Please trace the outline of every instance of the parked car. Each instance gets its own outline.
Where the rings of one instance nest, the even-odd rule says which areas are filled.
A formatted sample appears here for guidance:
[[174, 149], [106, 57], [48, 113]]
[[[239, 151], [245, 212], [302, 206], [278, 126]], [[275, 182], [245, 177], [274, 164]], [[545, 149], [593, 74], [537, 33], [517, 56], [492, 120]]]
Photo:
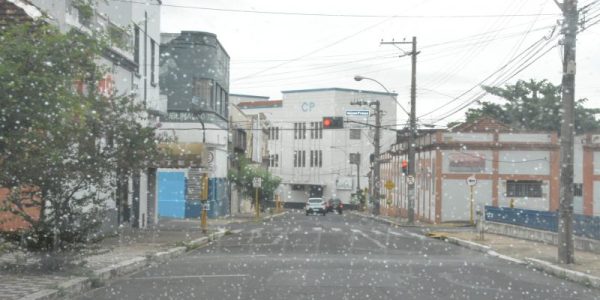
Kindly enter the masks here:
[[335, 211], [334, 210], [334, 199], [329, 199], [326, 203], [326, 211], [327, 213]]
[[321, 198], [309, 198], [307, 203], [306, 204], [305, 208], [305, 212], [307, 216], [310, 214], [319, 214], [326, 215], [327, 211], [326, 209], [326, 205], [325, 201]]

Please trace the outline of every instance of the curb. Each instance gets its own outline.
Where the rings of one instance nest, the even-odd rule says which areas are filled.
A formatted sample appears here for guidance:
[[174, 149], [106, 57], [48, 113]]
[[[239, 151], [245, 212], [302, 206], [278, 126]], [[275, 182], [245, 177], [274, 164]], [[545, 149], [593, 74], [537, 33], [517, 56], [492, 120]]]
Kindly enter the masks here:
[[490, 246], [484, 245], [477, 243], [452, 237], [448, 237], [444, 239], [450, 243], [467, 248], [471, 250], [480, 252], [506, 261], [522, 265], [524, 265], [527, 263], [522, 260], [496, 252]]
[[584, 273], [563, 268], [546, 261], [536, 259], [532, 258], [525, 258], [525, 261], [531, 266], [536, 269], [555, 276], [557, 277], [566, 279], [573, 282], [592, 287], [596, 288], [600, 288], [600, 277], [592, 276]]
[[274, 218], [282, 216], [287, 214], [288, 212], [289, 211], [285, 211], [283, 212], [274, 214], [264, 217], [263, 216], [263, 220], [272, 220]]
[[21, 300], [46, 300], [59, 299], [63, 298], [67, 295], [74, 295], [82, 293], [92, 288], [101, 286], [106, 284], [111, 280], [116, 278], [142, 269], [155, 262], [164, 262], [197, 248], [206, 245], [212, 241], [222, 237], [229, 233], [229, 230], [223, 230], [218, 232], [213, 233], [206, 237], [202, 237], [185, 244], [185, 247], [180, 246], [171, 248], [164, 251], [154, 253], [146, 257], [139, 256], [131, 259], [114, 264], [98, 270], [93, 270], [91, 276], [85, 277], [77, 277], [69, 280], [58, 285], [57, 289], [44, 289], [21, 298]]
[[350, 211], [351, 214], [362, 217], [374, 220], [378, 222], [387, 224], [400, 227], [414, 227], [418, 228], [423, 226], [415, 225], [411, 225], [398, 223], [391, 220], [375, 216], [364, 214], [358, 212], [352, 211]]

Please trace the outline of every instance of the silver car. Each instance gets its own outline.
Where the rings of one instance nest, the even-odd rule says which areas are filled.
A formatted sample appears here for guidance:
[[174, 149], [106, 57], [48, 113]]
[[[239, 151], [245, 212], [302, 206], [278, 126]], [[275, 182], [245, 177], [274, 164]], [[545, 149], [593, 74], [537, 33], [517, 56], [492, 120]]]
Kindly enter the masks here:
[[310, 214], [319, 214], [326, 215], [326, 206], [325, 201], [321, 198], [309, 198], [307, 203], [306, 204], [305, 208], [305, 212], [307, 216]]

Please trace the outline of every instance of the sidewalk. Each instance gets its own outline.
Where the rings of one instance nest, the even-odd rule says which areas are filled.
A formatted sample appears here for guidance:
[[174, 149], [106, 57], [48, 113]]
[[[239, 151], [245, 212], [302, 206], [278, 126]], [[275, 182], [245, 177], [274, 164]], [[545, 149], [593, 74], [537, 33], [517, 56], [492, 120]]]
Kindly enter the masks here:
[[472, 230], [472, 226], [465, 222], [450, 222], [438, 224], [434, 224], [422, 222], [418, 220], [415, 220], [414, 224], [409, 224], [407, 218], [394, 217], [383, 215], [378, 215], [376, 216], [368, 212], [360, 211], [350, 211], [350, 213], [363, 217], [371, 219], [394, 226], [407, 227], [414, 227], [421, 228], [427, 230], [440, 230], [459, 231]]
[[579, 283], [600, 288], [600, 254], [586, 251], [575, 250], [575, 264], [567, 265], [558, 263], [557, 255], [558, 251], [557, 246], [553, 245], [496, 234], [486, 233], [482, 241], [474, 228], [466, 223], [447, 223], [437, 224], [417, 223], [409, 226], [406, 219], [402, 219], [385, 216], [375, 216], [371, 214], [362, 212], [352, 212], [354, 214], [394, 226], [403, 226], [420, 228], [427, 236], [440, 239], [515, 263], [526, 264], [544, 272]]
[[600, 277], [600, 254], [575, 250], [575, 264], [569, 265], [559, 264], [557, 258], [557, 247], [553, 245], [548, 245], [543, 243], [509, 237], [495, 234], [485, 233], [484, 240], [478, 239], [478, 235], [474, 231], [470, 232], [442, 232], [438, 231], [437, 233], [443, 233], [443, 235], [469, 241], [488, 246], [496, 252], [521, 260], [528, 258], [532, 258], [549, 262], [567, 269], [577, 271], [594, 276]]
[[[122, 228], [118, 236], [106, 238], [99, 243], [91, 245], [82, 251], [70, 257], [75, 264], [59, 271], [50, 271], [43, 269], [40, 263], [40, 256], [29, 253], [7, 253], [0, 256], [0, 299], [12, 300], [17, 299], [57, 299], [84, 291], [94, 286], [100, 286], [112, 278], [140, 269], [154, 262], [163, 261], [205, 244], [226, 234], [226, 225], [246, 222], [254, 220], [253, 216], [242, 215], [234, 218], [209, 219], [209, 234], [203, 234], [200, 228], [200, 220], [161, 219], [158, 225], [152, 228], [142, 229]], [[266, 219], [277, 215], [270, 215], [263, 218]]]

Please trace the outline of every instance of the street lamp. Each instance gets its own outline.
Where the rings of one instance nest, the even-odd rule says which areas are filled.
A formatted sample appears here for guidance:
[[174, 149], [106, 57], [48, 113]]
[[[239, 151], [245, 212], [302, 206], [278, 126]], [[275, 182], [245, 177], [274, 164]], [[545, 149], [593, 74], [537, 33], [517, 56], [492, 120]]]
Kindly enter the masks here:
[[354, 78], [355, 81], [369, 80], [374, 82], [381, 86], [387, 93], [396, 103], [410, 118], [410, 114], [402, 105], [397, 99], [398, 98], [393, 97], [391, 92], [381, 83], [375, 79], [372, 78], [359, 75], [355, 75]]
[[[397, 104], [409, 117], [410, 128], [408, 138], [408, 175], [414, 177], [415, 161], [414, 136], [416, 129], [416, 116], [414, 96], [411, 96], [411, 109], [410, 113], [400, 104], [396, 98], [392, 97], [388, 89], [381, 83], [375, 79], [358, 75], [354, 76], [355, 81], [369, 80], [374, 82], [381, 86], [386, 91], [390, 97], [394, 99]], [[379, 213], [379, 192], [380, 152], [380, 131], [381, 129], [379, 103], [377, 100], [376, 112], [375, 114], [376, 118], [375, 151], [374, 152], [373, 180], [374, 182], [373, 195], [375, 199], [374, 206], [374, 215]], [[414, 183], [409, 182], [408, 187], [408, 221], [412, 224], [414, 220], [414, 195], [415, 197]]]

